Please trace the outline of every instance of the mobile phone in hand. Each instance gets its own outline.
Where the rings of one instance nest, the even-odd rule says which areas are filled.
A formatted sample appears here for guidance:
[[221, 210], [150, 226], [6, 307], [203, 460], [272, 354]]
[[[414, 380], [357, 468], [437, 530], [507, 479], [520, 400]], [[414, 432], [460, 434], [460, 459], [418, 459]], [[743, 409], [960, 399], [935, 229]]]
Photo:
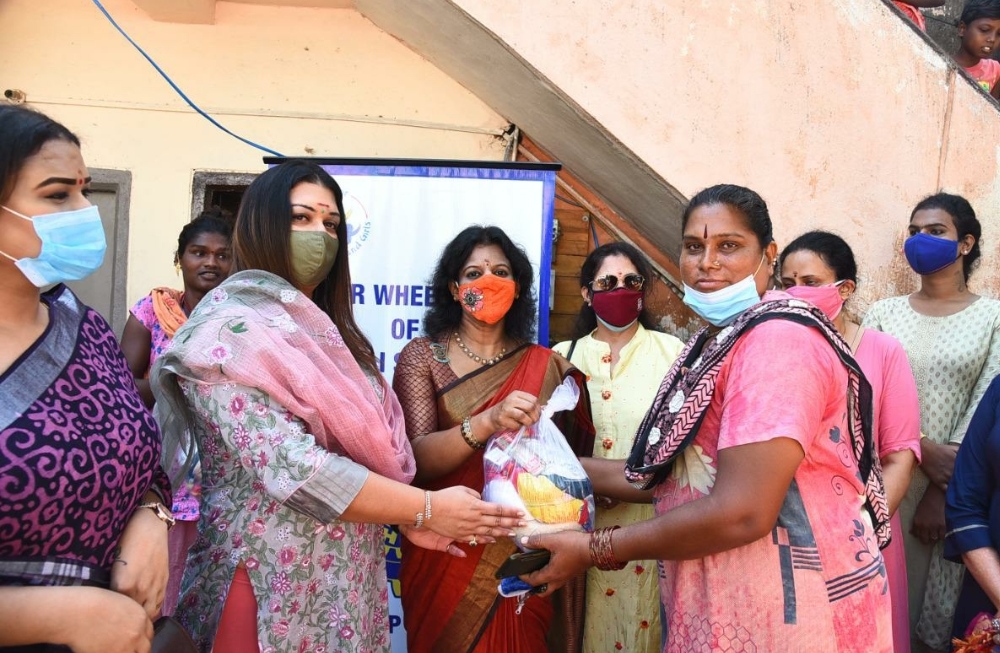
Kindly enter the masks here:
[[510, 577], [514, 577], [526, 574], [536, 571], [546, 566], [550, 559], [551, 555], [549, 551], [545, 549], [526, 552], [517, 552], [508, 557], [495, 573], [495, 577], [499, 579]]

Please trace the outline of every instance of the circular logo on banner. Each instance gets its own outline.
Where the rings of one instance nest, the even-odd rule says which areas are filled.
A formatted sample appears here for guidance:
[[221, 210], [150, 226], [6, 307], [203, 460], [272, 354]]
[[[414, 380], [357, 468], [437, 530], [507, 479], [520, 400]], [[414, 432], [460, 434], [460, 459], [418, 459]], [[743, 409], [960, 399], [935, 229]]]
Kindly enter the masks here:
[[351, 194], [344, 194], [344, 205], [349, 255], [354, 255], [370, 237], [371, 229], [371, 223], [367, 211], [358, 198]]

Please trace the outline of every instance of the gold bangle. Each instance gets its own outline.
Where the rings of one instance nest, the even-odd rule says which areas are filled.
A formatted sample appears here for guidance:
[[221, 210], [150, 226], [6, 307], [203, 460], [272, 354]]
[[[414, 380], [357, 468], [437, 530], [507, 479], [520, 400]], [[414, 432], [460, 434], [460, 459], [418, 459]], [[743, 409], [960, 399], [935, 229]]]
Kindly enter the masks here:
[[592, 565], [600, 570], [607, 571], [616, 571], [624, 569], [628, 562], [619, 562], [615, 556], [612, 545], [612, 538], [614, 531], [619, 529], [619, 526], [613, 526], [598, 529], [590, 534], [589, 549]]
[[470, 447], [474, 450], [479, 450], [484, 449], [486, 445], [478, 441], [473, 434], [471, 422], [471, 416], [466, 416], [461, 423], [461, 436]]

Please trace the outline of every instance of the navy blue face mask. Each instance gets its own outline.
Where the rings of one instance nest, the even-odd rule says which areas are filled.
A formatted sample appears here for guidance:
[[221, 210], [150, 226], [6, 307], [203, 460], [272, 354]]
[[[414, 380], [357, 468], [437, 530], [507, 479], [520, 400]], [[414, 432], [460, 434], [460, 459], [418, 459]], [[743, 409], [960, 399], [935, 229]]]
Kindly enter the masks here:
[[946, 267], [955, 261], [959, 255], [959, 241], [937, 237], [922, 233], [917, 233], [906, 240], [904, 244], [904, 253], [909, 264], [916, 273], [922, 275], [929, 275]]

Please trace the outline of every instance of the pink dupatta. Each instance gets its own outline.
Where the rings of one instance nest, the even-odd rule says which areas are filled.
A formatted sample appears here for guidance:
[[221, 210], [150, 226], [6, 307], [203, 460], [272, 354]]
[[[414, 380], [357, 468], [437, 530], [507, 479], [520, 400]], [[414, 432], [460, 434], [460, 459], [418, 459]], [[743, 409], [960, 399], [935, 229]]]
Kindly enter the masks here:
[[178, 446], [193, 451], [186, 429], [187, 408], [176, 381], [178, 377], [205, 384], [232, 383], [262, 389], [275, 401], [307, 424], [308, 431], [322, 448], [347, 457], [376, 473], [409, 484], [415, 472], [415, 461], [406, 435], [403, 413], [395, 394], [380, 375], [371, 381], [349, 351], [333, 321], [306, 296], [278, 276], [257, 269], [234, 274], [203, 299], [157, 361], [151, 374], [165, 436], [164, 459], [171, 462]]

